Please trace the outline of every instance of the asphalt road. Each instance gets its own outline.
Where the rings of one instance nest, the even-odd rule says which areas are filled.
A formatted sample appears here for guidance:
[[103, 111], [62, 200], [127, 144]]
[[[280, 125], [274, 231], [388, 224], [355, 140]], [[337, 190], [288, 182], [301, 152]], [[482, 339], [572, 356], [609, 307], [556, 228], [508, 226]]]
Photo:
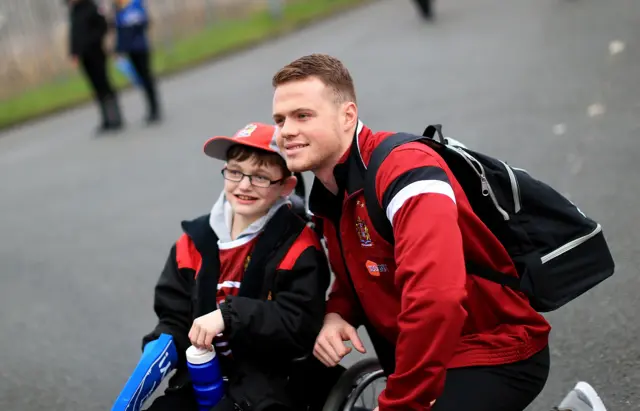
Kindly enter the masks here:
[[[208, 212], [220, 188], [219, 165], [201, 153], [203, 140], [215, 133], [231, 133], [251, 120], [270, 120], [271, 76], [280, 65], [309, 52], [327, 52], [343, 58], [351, 69], [358, 87], [361, 117], [371, 128], [419, 131], [429, 122], [442, 122], [448, 135], [521, 166], [568, 194], [586, 212], [602, 223], [618, 264], [615, 277], [549, 317], [553, 325], [551, 374], [547, 387], [530, 410], [545, 410], [557, 403], [579, 378], [593, 383], [612, 410], [640, 410], [640, 321], [634, 319], [639, 304], [640, 212], [640, 3], [636, 0], [549, 0], [537, 1], [459, 0], [438, 2], [439, 20], [433, 26], [421, 22], [408, 0], [384, 0], [294, 35], [160, 83], [168, 120], [159, 127], [147, 128], [142, 124], [143, 108], [141, 95], [128, 91], [123, 97], [129, 129], [117, 136], [98, 139], [91, 137], [97, 113], [92, 105], [4, 133], [0, 139], [0, 409], [4, 411], [57, 410], [108, 410], [139, 357], [140, 336], [153, 326], [152, 288], [170, 247], [180, 233], [180, 220]], [[609, 45], [613, 41], [624, 41], [624, 50]]]

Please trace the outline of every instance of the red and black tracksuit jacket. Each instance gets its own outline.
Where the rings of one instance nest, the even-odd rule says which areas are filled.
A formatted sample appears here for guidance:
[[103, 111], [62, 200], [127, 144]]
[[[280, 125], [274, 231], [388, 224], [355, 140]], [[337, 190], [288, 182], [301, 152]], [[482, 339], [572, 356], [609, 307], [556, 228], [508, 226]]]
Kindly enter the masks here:
[[[547, 346], [550, 327], [546, 320], [531, 307], [523, 294], [465, 272], [465, 257], [501, 272], [517, 275], [512, 261], [503, 246], [474, 213], [461, 187], [442, 158], [425, 144], [414, 142], [397, 148], [383, 162], [376, 177], [377, 197], [393, 227], [395, 246], [390, 245], [374, 229], [364, 204], [363, 185], [366, 166], [374, 149], [389, 132], [374, 133], [360, 123], [350, 150], [345, 154], [334, 171], [340, 190], [336, 197], [316, 179], [310, 195], [310, 210], [314, 214], [326, 240], [331, 266], [336, 278], [328, 303], [328, 312], [337, 313], [354, 325], [367, 324], [379, 359], [392, 371], [380, 400], [380, 411], [428, 410], [430, 402], [442, 394], [447, 368], [506, 364], [526, 359]], [[354, 286], [360, 303], [353, 297]]]
[[[143, 338], [143, 345], [164, 333], [172, 335], [180, 358], [177, 373], [170, 382], [168, 390], [178, 390], [188, 385], [185, 351], [191, 345], [188, 336], [193, 320], [220, 307], [225, 323], [224, 340], [228, 342], [232, 357], [219, 357], [229, 380], [229, 387], [232, 397], [240, 404], [245, 401], [256, 406], [262, 401], [289, 402], [288, 393], [282, 391], [289, 376], [293, 360], [310, 355], [325, 314], [325, 298], [330, 279], [329, 267], [317, 234], [287, 206], [282, 206], [271, 218], [251, 246], [250, 258], [229, 266], [247, 265], [236, 293], [229, 293], [222, 302], [216, 301], [221, 277], [218, 239], [209, 222], [209, 214], [181, 224], [184, 234], [171, 249], [169, 256], [155, 288], [154, 308], [159, 320], [154, 330]], [[191, 395], [191, 389], [187, 389], [186, 395]]]

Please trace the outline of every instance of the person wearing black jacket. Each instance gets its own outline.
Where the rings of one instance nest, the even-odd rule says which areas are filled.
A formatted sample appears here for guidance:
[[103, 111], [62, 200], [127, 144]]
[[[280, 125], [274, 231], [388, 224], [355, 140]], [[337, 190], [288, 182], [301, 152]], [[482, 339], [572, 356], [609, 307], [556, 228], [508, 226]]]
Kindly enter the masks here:
[[107, 20], [99, 11], [93, 0], [64, 0], [69, 8], [70, 23], [69, 28], [69, 50], [73, 59], [79, 63], [93, 90], [94, 97], [99, 106], [102, 120], [98, 128], [98, 132], [117, 130], [123, 126], [117, 94], [109, 79], [107, 67], [107, 56], [104, 50], [103, 42], [108, 30]]
[[191, 344], [199, 348], [214, 348], [219, 356], [223, 373], [228, 379], [227, 395], [214, 411], [240, 409], [246, 411], [258, 411], [268, 409], [301, 410], [314, 405], [318, 410], [337, 375], [310, 356], [325, 314], [325, 295], [330, 279], [328, 263], [318, 236], [290, 206], [289, 196], [296, 186], [296, 179], [287, 168], [273, 141], [276, 127], [252, 122], [232, 137], [214, 137], [205, 144], [204, 151], [209, 156], [226, 161], [223, 171], [226, 186], [209, 214], [181, 223], [184, 233], [172, 247], [155, 290], [154, 308], [159, 320], [154, 330], [143, 338], [143, 347], [164, 333], [172, 336], [179, 355], [177, 370], [164, 394], [155, 400], [148, 410], [197, 410], [184, 353]]

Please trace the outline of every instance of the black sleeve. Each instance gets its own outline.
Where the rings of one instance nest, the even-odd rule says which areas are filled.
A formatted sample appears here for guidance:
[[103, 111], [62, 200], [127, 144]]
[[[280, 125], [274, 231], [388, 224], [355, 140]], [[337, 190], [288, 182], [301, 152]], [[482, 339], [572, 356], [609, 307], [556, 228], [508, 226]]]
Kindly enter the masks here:
[[154, 330], [143, 337], [143, 345], [157, 338], [163, 333], [172, 335], [180, 360], [180, 364], [185, 356], [186, 349], [191, 345], [188, 336], [192, 321], [192, 291], [194, 282], [193, 275], [193, 270], [187, 269], [178, 270], [176, 260], [176, 244], [171, 249], [163, 270], [155, 287], [154, 302], [154, 310], [158, 318], [158, 322]]
[[229, 297], [220, 305], [225, 324], [225, 331], [229, 336], [231, 347], [235, 354], [236, 350], [277, 360], [293, 360], [310, 354], [322, 324], [325, 312], [325, 294], [329, 284], [330, 274], [327, 261], [323, 251], [311, 246], [301, 253], [292, 270], [281, 270], [276, 273], [275, 288], [272, 300], [263, 301], [244, 297]]
[[96, 35], [98, 39], [104, 37], [107, 33], [108, 29], [108, 25], [106, 17], [102, 14], [94, 4], [91, 16], [91, 23], [90, 27], [91, 27], [96, 31]]

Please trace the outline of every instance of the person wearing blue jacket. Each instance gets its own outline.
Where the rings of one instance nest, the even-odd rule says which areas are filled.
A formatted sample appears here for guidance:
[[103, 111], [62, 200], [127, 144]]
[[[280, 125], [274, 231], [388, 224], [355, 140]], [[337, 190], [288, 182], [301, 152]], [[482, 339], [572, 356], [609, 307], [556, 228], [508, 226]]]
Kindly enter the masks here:
[[115, 13], [116, 45], [115, 49], [116, 53], [125, 56], [130, 60], [138, 75], [146, 96], [148, 110], [147, 123], [153, 123], [159, 121], [161, 117], [156, 84], [151, 65], [151, 47], [147, 32], [150, 21], [148, 11], [143, 0], [114, 0]]

